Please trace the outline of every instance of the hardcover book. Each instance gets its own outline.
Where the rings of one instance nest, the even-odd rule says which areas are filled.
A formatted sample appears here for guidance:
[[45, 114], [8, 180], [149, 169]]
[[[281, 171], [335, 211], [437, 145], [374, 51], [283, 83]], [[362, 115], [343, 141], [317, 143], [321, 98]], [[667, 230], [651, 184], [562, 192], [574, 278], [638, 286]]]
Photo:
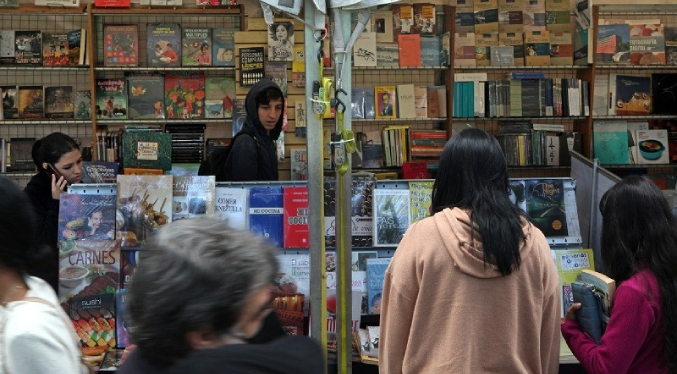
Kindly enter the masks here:
[[637, 148], [637, 159], [639, 164], [666, 164], [670, 163], [670, 157], [668, 137], [668, 130], [662, 129], [656, 129], [652, 130], [637, 130], [636, 140]]
[[182, 61], [181, 66], [212, 66], [212, 55], [211, 28], [184, 28], [182, 31], [182, 47], [181, 51]]
[[615, 91], [612, 98], [616, 115], [645, 115], [650, 113], [651, 107], [651, 78], [642, 76], [621, 75], [611, 74], [609, 79], [614, 79], [615, 85]]
[[2, 111], [0, 112], [3, 116], [4, 119], [14, 119], [19, 118], [18, 111], [18, 105], [19, 101], [18, 94], [18, 90], [16, 86], [0, 86], [0, 90], [2, 97]]
[[522, 11], [523, 5], [521, 0], [498, 0], [498, 11], [499, 31], [502, 33], [522, 33], [523, 29], [523, 15]]
[[172, 221], [183, 219], [195, 218], [200, 216], [211, 215], [215, 213], [215, 176], [173, 176], [173, 183], [172, 216]]
[[83, 239], [92, 240], [114, 240], [116, 219], [115, 207], [116, 199], [115, 195], [96, 195], [63, 193], [59, 201], [58, 230], [58, 238], [61, 250], [71, 250], [75, 244], [66, 242]]
[[205, 78], [206, 101], [205, 102], [205, 118], [233, 118], [233, 114], [235, 95], [235, 81], [233, 77], [210, 77]]
[[396, 118], [396, 113], [395, 108], [397, 107], [396, 86], [376, 86], [375, 89], [375, 102], [377, 110], [375, 117], [377, 119], [389, 119]]
[[653, 98], [652, 113], [657, 114], [677, 114], [677, 75], [673, 74], [668, 74], [657, 73], [652, 74], [651, 81], [652, 86], [651, 90]]
[[374, 197], [374, 246], [397, 246], [402, 238], [406, 230], [410, 225], [410, 213], [409, 190], [397, 189], [388, 189], [376, 188], [373, 195]]
[[524, 36], [525, 40], [524, 48], [525, 50], [525, 65], [547, 66], [551, 65], [550, 56], [550, 52], [549, 31], [526, 31]]
[[14, 32], [15, 62], [18, 65], [42, 65], [42, 33], [38, 30], [18, 30]]
[[476, 66], [475, 52], [475, 35], [472, 31], [467, 33], [455, 33], [454, 40], [454, 67], [472, 66]]
[[18, 104], [18, 117], [24, 119], [44, 118], [44, 105], [43, 86], [18, 86], [18, 95], [19, 99]]
[[284, 248], [308, 248], [309, 244], [308, 197], [308, 187], [284, 187], [284, 199], [283, 203], [284, 207], [283, 222], [284, 232], [283, 238]]
[[353, 48], [353, 66], [377, 66], [377, 51], [376, 34], [373, 32], [362, 32], [356, 41]]
[[83, 161], [82, 166], [82, 172], [81, 183], [92, 183], [96, 184], [107, 183], [115, 183], [117, 180], [117, 176], [119, 172], [119, 163], [115, 162], [89, 161]]
[[126, 131], [122, 137], [122, 163], [125, 168], [141, 168], [154, 169], [171, 170], [172, 138], [172, 134], [159, 132], [135, 132]]
[[240, 72], [240, 86], [245, 87], [251, 87], [264, 77], [265, 72], [264, 69], [264, 47], [249, 47], [247, 48], [239, 48]]
[[630, 53], [629, 42], [630, 38], [628, 25], [624, 23], [622, 24], [599, 24], [598, 29], [597, 48], [595, 52], [595, 58], [597, 63], [608, 64], [616, 63], [625, 64], [629, 63], [630, 59]]
[[[80, 318], [85, 316], [79, 313], [71, 313], [72, 304], [68, 303], [73, 299], [84, 297], [98, 297], [109, 294], [112, 299], [119, 287], [120, 265], [120, 242], [116, 240], [78, 240], [72, 242], [74, 246], [66, 248], [60, 248], [59, 263], [59, 299], [62, 303], [61, 305], [71, 318]], [[85, 329], [91, 339], [94, 329]], [[92, 341], [98, 342], [97, 338]], [[79, 337], [82, 332], [78, 332]], [[91, 347], [93, 342], [89, 342]]]
[[96, 94], [96, 101], [97, 119], [127, 119], [127, 92], [124, 79], [97, 79]]
[[594, 157], [599, 159], [601, 164], [627, 164], [629, 159], [628, 148], [628, 140], [627, 125], [626, 121], [593, 121], [593, 139]]
[[410, 200], [411, 222], [412, 224], [427, 217], [431, 216], [430, 208], [432, 196], [433, 181], [409, 181]]
[[266, 63], [264, 67], [265, 77], [270, 79], [278, 85], [282, 91], [284, 96], [287, 97], [287, 62], [275, 61], [277, 62], [270, 62]]
[[482, 34], [476, 34], [475, 39], [476, 45], [475, 52], [476, 66], [487, 66], [491, 65], [491, 48], [498, 45], [498, 33], [486, 33]]
[[400, 67], [417, 67], [422, 65], [421, 58], [421, 43], [419, 34], [402, 34], [398, 35], [399, 55], [399, 61]]
[[[68, 299], [66, 308], [81, 346], [82, 354], [82, 359], [86, 360], [89, 356], [93, 358], [98, 354], [91, 354], [92, 350], [103, 352], [117, 347], [116, 328], [115, 293], [117, 289], [117, 283], [115, 288], [111, 286], [107, 286], [105, 293], [95, 294], [88, 293], [88, 296], [79, 296]], [[113, 277], [114, 271], [109, 271], [110, 275], [103, 281], [96, 283], [92, 283], [92, 288], [103, 285], [109, 279]]]
[[138, 66], [138, 25], [134, 24], [128, 25], [104, 25], [103, 33], [104, 61], [104, 66]]
[[241, 187], [227, 187], [219, 186], [215, 191], [216, 199], [215, 214], [217, 218], [223, 220], [231, 228], [239, 230], [247, 230], [249, 221], [248, 216], [248, 204], [249, 190]]
[[372, 15], [373, 21], [373, 25], [372, 29], [376, 34], [376, 43], [394, 43], [393, 32], [393, 12], [390, 10], [378, 10]]
[[165, 75], [165, 102], [166, 118], [171, 119], [199, 119], [204, 118], [205, 80], [203, 72], [173, 72]]
[[0, 30], [0, 65], [11, 65], [15, 64], [15, 30]]
[[526, 200], [527, 214], [536, 227], [540, 229], [546, 237], [568, 236], [568, 232], [564, 199], [564, 189], [562, 180], [558, 179], [530, 179], [525, 181], [526, 187]]
[[69, 43], [67, 34], [45, 33], [42, 34], [43, 62], [43, 66], [67, 66], [70, 64], [69, 53]]
[[630, 49], [630, 62], [634, 65], [664, 65], [666, 61], [665, 54], [665, 38], [662, 24], [632, 24], [629, 31], [630, 37], [629, 41]]
[[74, 107], [74, 117], [77, 119], [91, 119], [91, 109], [92, 105], [91, 100], [91, 90], [79, 90], [75, 92]]
[[57, 118], [61, 119], [74, 117], [74, 103], [73, 86], [59, 86], [55, 87], [45, 87], [45, 118]]
[[35, 171], [36, 167], [32, 157], [32, 150], [33, 146], [37, 139], [32, 137], [26, 138], [16, 138], [10, 138], [9, 153], [11, 166], [10, 171]]
[[230, 28], [212, 28], [212, 49], [213, 65], [218, 66], [235, 67], [235, 55], [234, 30]]
[[271, 244], [283, 249], [283, 192], [282, 187], [254, 187], [250, 189], [249, 204], [249, 230], [255, 234], [264, 238]]
[[400, 66], [399, 61], [399, 47], [397, 43], [376, 43], [376, 58], [377, 62], [376, 66], [383, 67], [397, 68]]
[[146, 46], [148, 66], [171, 67], [181, 66], [181, 61], [179, 57], [182, 53], [181, 38], [182, 37], [180, 25], [175, 23], [149, 23], [147, 26], [147, 41]]
[[172, 183], [173, 177], [169, 175], [117, 175], [117, 209], [121, 215], [116, 221], [116, 237], [122, 241], [121, 246], [127, 249], [141, 249], [145, 243], [158, 229], [171, 222], [172, 218]]
[[165, 92], [164, 81], [164, 77], [159, 74], [129, 73], [126, 77], [128, 92], [127, 96], [129, 100], [128, 109], [128, 119], [158, 119], [165, 118], [164, 101]]

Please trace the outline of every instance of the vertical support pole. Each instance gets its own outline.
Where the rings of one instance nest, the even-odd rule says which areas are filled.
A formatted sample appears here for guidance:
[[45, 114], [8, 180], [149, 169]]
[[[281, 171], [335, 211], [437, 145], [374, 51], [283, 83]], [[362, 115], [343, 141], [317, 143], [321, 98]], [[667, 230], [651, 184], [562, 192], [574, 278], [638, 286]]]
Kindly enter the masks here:
[[[352, 241], [351, 198], [352, 176], [351, 167], [343, 174], [337, 173], [336, 184], [336, 226], [337, 280], [336, 292], [337, 296], [337, 361], [339, 374], [352, 374]], [[350, 84], [351, 80], [350, 65], [350, 58], [344, 58], [346, 54], [350, 52], [345, 50], [345, 46], [350, 38], [351, 32], [350, 12], [345, 10], [334, 10], [332, 14], [334, 18], [334, 29], [331, 34], [336, 42], [331, 43], [334, 47], [335, 77], [342, 80], [335, 82], [335, 87], [340, 88], [342, 84], [348, 95], [341, 94], [336, 98], [343, 101], [349, 109], [350, 102]], [[340, 122], [337, 108], [336, 123], [336, 132], [340, 134], [345, 129], [351, 129], [350, 110], [348, 109]], [[350, 154], [345, 161], [350, 165]]]
[[[317, 59], [317, 54], [320, 49], [320, 43], [315, 40], [313, 30], [306, 25], [304, 34], [306, 83], [305, 89], [307, 133], [308, 170], [309, 214], [310, 285], [310, 312], [311, 324], [310, 335], [322, 345], [325, 356], [325, 372], [327, 367], [326, 362], [327, 333], [326, 292], [326, 278], [324, 228], [324, 189], [323, 154], [323, 135], [322, 120], [315, 115], [312, 109], [313, 105], [310, 100], [313, 96], [312, 90], [314, 80], [320, 80], [320, 71]], [[304, 17], [306, 22], [311, 25], [315, 23], [315, 6], [312, 0], [304, 0]]]

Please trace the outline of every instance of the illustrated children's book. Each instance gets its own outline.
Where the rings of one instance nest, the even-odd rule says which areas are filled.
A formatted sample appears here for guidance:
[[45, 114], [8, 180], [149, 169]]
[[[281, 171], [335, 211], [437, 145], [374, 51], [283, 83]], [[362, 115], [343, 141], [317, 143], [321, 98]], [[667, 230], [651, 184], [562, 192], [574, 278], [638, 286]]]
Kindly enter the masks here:
[[172, 220], [174, 221], [182, 219], [193, 218], [206, 215], [213, 215], [215, 210], [215, 176], [174, 176], [173, 187], [173, 191]]
[[115, 195], [96, 195], [63, 193], [59, 202], [58, 235], [60, 243], [60, 248], [63, 252], [72, 250], [75, 243], [71, 243], [71, 241], [83, 239], [94, 240], [115, 240], [115, 205], [116, 199]]
[[104, 42], [104, 66], [138, 66], [138, 25], [133, 24], [129, 25], [104, 25]]
[[526, 211], [531, 220], [543, 233], [547, 237], [567, 236], [568, 232], [564, 200], [564, 189], [562, 180], [554, 179], [539, 179], [535, 180], [526, 180], [525, 184], [526, 190]]
[[181, 28], [179, 24], [171, 23], [151, 23], [147, 25], [147, 42], [146, 46], [147, 54], [147, 62], [148, 66], [157, 66], [164, 67], [181, 66]]
[[373, 197], [374, 201], [373, 204], [374, 210], [373, 214], [374, 220], [374, 246], [396, 246], [403, 237], [406, 230], [410, 225], [410, 204], [409, 199], [410, 191], [407, 189], [391, 189], [375, 188]]
[[181, 51], [182, 61], [182, 66], [212, 66], [212, 53], [211, 28], [184, 28], [182, 31], [182, 47]]
[[255, 187], [250, 189], [249, 206], [249, 230], [255, 234], [265, 238], [269, 243], [281, 248], [283, 247], [283, 191], [282, 187]]
[[197, 119], [205, 117], [204, 111], [205, 95], [205, 80], [203, 72], [174, 72], [165, 76], [165, 102], [166, 118], [171, 119]]
[[160, 169], [165, 170], [171, 170], [172, 140], [172, 134], [168, 133], [144, 131], [125, 131], [122, 137], [122, 164], [125, 169], [132, 168]]
[[232, 118], [235, 98], [235, 81], [233, 77], [206, 77], [205, 82], [206, 97], [205, 106], [205, 118]]
[[127, 96], [129, 101], [128, 108], [128, 115], [129, 119], [158, 119], [165, 118], [164, 101], [165, 92], [164, 85], [164, 77], [159, 74], [130, 73], [126, 75], [127, 85]]
[[216, 197], [215, 216], [219, 219], [223, 220], [231, 228], [239, 230], [247, 230], [249, 222], [248, 217], [248, 210], [249, 190], [241, 187], [225, 187], [221, 186], [217, 188], [215, 193]]
[[116, 223], [117, 237], [122, 240], [122, 247], [129, 249], [141, 249], [148, 238], [152, 235], [161, 227], [171, 222], [172, 212], [172, 175], [118, 175], [117, 184], [117, 208], [121, 216]]
[[98, 119], [127, 119], [127, 92], [125, 82], [123, 79], [97, 79], [96, 96], [96, 114]]

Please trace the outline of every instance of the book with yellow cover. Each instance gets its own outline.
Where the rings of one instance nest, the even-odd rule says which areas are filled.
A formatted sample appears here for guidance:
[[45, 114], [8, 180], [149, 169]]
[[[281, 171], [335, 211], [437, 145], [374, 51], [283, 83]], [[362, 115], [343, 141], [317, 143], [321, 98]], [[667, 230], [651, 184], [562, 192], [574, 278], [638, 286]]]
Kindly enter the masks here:
[[375, 119], [391, 119], [396, 118], [396, 113], [395, 108], [397, 107], [397, 103], [396, 86], [375, 86], [375, 98], [376, 108]]

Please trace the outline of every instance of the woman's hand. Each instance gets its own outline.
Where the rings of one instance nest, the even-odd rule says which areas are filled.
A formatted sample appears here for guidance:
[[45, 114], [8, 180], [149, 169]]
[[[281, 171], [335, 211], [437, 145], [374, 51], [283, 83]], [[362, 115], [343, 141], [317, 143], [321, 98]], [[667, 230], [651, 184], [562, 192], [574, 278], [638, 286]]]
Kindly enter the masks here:
[[568, 321], [577, 319], [575, 314], [577, 310], [581, 309], [582, 305], [581, 303], [573, 303], [571, 307], [568, 308], [565, 315], [562, 319], [562, 323]]
[[51, 190], [52, 198], [55, 200], [60, 200], [60, 194], [65, 191], [66, 185], [67, 187], [67, 182], [63, 176], [60, 176], [57, 180], [55, 175], [51, 175], [51, 179], [52, 181], [51, 186]]

